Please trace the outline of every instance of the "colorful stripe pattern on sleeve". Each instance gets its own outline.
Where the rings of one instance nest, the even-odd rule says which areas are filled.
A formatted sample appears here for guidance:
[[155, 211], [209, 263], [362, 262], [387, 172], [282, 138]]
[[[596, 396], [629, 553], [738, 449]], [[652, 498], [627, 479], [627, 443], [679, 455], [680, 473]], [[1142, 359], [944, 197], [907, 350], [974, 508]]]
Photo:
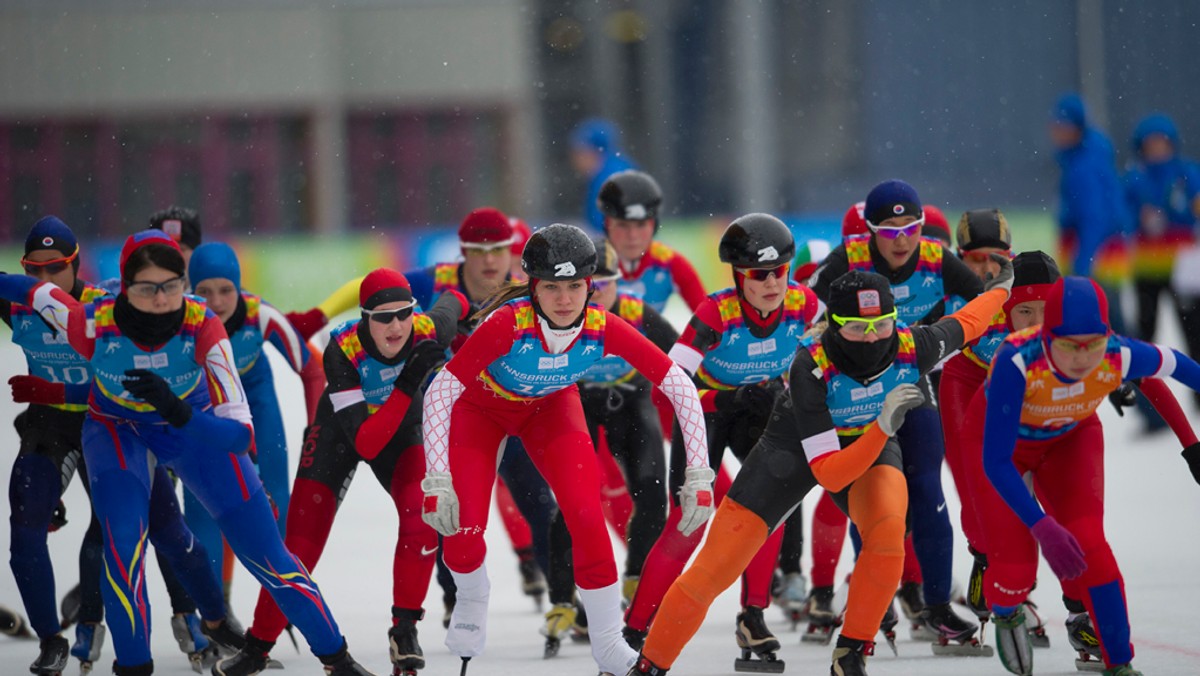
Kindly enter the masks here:
[[747, 327], [736, 289], [728, 288], [710, 295], [719, 308], [722, 325], [722, 335], [719, 343], [705, 354], [702, 362], [696, 372], [696, 377], [709, 389], [732, 390], [740, 385], [766, 381], [786, 374], [806, 329], [805, 310], [807, 299], [802, 285], [790, 281], [784, 300], [780, 322], [767, 338], [756, 338]]
[[975, 341], [963, 347], [962, 352], [969, 360], [984, 370], [988, 370], [996, 352], [1010, 332], [1006, 313], [1002, 310], [994, 316], [980, 337]]
[[508, 301], [514, 312], [516, 325], [513, 345], [508, 353], [491, 364], [480, 373], [480, 378], [497, 396], [516, 401], [530, 401], [569, 387], [582, 378], [589, 369], [604, 356], [604, 340], [607, 311], [596, 305], [588, 305], [581, 334], [566, 352], [555, 354], [546, 351], [539, 333], [535, 311], [528, 297]]

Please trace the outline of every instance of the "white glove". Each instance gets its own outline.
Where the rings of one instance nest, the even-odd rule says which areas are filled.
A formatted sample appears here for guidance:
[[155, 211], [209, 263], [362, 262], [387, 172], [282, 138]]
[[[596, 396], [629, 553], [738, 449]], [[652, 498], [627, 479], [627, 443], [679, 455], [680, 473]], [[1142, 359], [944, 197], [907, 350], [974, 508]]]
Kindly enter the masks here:
[[451, 536], [456, 534], [459, 529], [459, 503], [453, 485], [451, 475], [446, 472], [429, 472], [420, 484], [424, 494], [422, 513], [422, 519], [435, 530], [443, 536]]
[[712, 488], [712, 484], [715, 478], [714, 471], [708, 467], [690, 467], [685, 470], [685, 482], [680, 491], [680, 503], [682, 511], [682, 517], [677, 529], [686, 537], [705, 524], [714, 512], [714, 502]]
[[904, 422], [905, 416], [908, 411], [919, 406], [925, 401], [925, 397], [919, 388], [913, 384], [901, 384], [892, 390], [886, 395], [882, 410], [877, 419], [880, 428], [888, 437], [893, 437]]

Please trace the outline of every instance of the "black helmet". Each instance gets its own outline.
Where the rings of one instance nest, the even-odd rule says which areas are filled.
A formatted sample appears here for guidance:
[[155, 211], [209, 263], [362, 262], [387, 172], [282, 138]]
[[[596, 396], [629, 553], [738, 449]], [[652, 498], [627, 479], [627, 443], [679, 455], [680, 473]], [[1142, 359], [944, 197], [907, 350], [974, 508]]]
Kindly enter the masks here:
[[1062, 276], [1054, 259], [1044, 252], [1035, 250], [1023, 252], [1014, 257], [1012, 261], [1014, 276], [1014, 288], [1022, 286], [1052, 284]]
[[177, 242], [193, 249], [198, 248], [202, 242], [202, 229], [200, 219], [196, 210], [173, 205], [151, 215], [149, 220], [150, 228], [164, 231]]
[[553, 224], [534, 233], [527, 242], [522, 255], [522, 269], [530, 278], [557, 281], [567, 281], [581, 279], [591, 276], [595, 272], [597, 265], [597, 255], [595, 246], [590, 238], [578, 227], [562, 224]]
[[738, 218], [727, 227], [720, 241], [719, 248], [719, 257], [722, 262], [741, 268], [755, 268], [774, 267], [791, 262], [795, 251], [795, 242], [790, 229], [776, 217], [763, 213], [751, 213]]
[[661, 188], [652, 177], [644, 172], [633, 170], [626, 170], [612, 175], [603, 184], [598, 194], [597, 205], [600, 211], [607, 216], [628, 220], [643, 220], [657, 217], [657, 212], [662, 200]]
[[958, 224], [956, 233], [959, 250], [966, 251], [986, 247], [990, 247], [1006, 250], [1011, 249], [1011, 230], [1005, 216], [997, 208], [971, 210], [963, 213]]
[[617, 252], [607, 238], [601, 237], [597, 237], [592, 240], [596, 250], [598, 259], [597, 267], [594, 272], [594, 277], [601, 279], [612, 279], [618, 277], [620, 274]]

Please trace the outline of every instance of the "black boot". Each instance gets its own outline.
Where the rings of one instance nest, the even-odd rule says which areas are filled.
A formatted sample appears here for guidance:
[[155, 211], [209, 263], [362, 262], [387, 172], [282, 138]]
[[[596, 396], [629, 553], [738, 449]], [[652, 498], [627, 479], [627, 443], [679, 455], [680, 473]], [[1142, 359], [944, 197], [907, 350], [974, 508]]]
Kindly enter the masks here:
[[837, 640], [830, 672], [832, 676], [867, 676], [866, 666], [866, 657], [874, 654], [874, 643], [849, 638], [841, 634]]
[[30, 672], [34, 674], [56, 674], [62, 672], [67, 667], [70, 645], [66, 638], [60, 634], [56, 634], [40, 641], [40, 654], [30, 666]]
[[224, 655], [233, 655], [239, 652], [246, 644], [245, 632], [237, 632], [227, 617], [214, 627], [209, 627], [206, 622], [201, 622], [201, 631], [218, 650]]
[[644, 657], [640, 656], [634, 666], [627, 672], [626, 676], [665, 676], [669, 670], [657, 666]]
[[623, 637], [628, 645], [635, 650], [640, 651], [645, 641], [647, 633], [645, 630], [639, 630], [625, 625], [622, 630]]
[[390, 659], [394, 666], [395, 673], [402, 674], [425, 668], [425, 662], [422, 650], [419, 643], [416, 622], [422, 619], [424, 614], [422, 610], [412, 610], [392, 607], [393, 618], [397, 621], [388, 632]]
[[348, 652], [348, 645], [344, 641], [341, 649], [335, 653], [317, 657], [325, 666], [325, 671], [328, 676], [375, 676], [358, 663], [354, 659]]
[[211, 672], [213, 676], [253, 676], [263, 671], [267, 668], [269, 653], [274, 646], [274, 642], [264, 641], [247, 632], [244, 638], [244, 645], [237, 653], [219, 662], [213, 666]]
[[113, 669], [113, 673], [117, 676], [152, 676], [154, 669], [154, 664], [152, 660], [143, 664], [134, 666], [124, 666], [118, 665], [114, 660]]

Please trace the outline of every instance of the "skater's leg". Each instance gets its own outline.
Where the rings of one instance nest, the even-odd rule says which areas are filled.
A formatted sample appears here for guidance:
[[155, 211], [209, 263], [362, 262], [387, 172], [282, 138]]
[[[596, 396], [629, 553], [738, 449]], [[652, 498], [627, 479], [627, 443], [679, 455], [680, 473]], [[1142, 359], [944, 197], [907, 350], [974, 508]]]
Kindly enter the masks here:
[[897, 435], [903, 454], [912, 520], [914, 547], [922, 569], [924, 598], [927, 606], [940, 605], [948, 602], [951, 589], [951, 574], [953, 551], [953, 534], [941, 482], [941, 472], [944, 450], [941, 426], [937, 410], [928, 405], [910, 411]]
[[259, 477], [278, 510], [278, 524], [281, 537], [286, 534], [286, 523], [290, 500], [290, 485], [288, 467], [288, 451], [283, 421], [269, 362], [263, 354], [242, 380], [253, 417]]
[[220, 529], [215, 520], [191, 491], [185, 487], [183, 491], [183, 512], [187, 528], [195, 537], [207, 553], [207, 560], [213, 575], [218, 581], [223, 579], [223, 558], [224, 543]]
[[960, 523], [967, 542], [977, 551], [984, 551], [979, 536], [978, 517], [973, 505], [973, 496], [968, 488], [963, 457], [966, 437], [982, 432], [968, 427], [966, 412], [974, 395], [982, 385], [986, 375], [986, 370], [961, 354], [950, 359], [943, 370], [940, 382], [938, 403], [943, 434], [946, 464], [950, 468], [956, 491], [960, 500]]
[[544, 570], [549, 566], [549, 531], [551, 515], [555, 506], [555, 496], [550, 490], [545, 480], [530, 461], [526, 450], [519, 439], [511, 436], [507, 441], [498, 472], [505, 481], [518, 509], [529, 526], [532, 538], [532, 543], [538, 566]]
[[822, 491], [813, 515], [812, 540], [812, 554], [811, 583], [814, 588], [831, 587], [835, 584], [836, 570], [844, 545], [849, 519], [843, 511], [837, 506], [828, 492]]
[[907, 507], [907, 493], [903, 474], [894, 467], [876, 464], [851, 485], [848, 491], [848, 505], [851, 518], [858, 527], [863, 539], [863, 548], [855, 567], [856, 573], [851, 580], [842, 635], [856, 640], [871, 641], [878, 630], [898, 585], [903, 565], [905, 525], [905, 515]]
[[[423, 603], [428, 591], [436, 558], [438, 543], [437, 533], [422, 520], [423, 493], [420, 484], [425, 474], [424, 448], [417, 443], [402, 450], [391, 464], [389, 492], [396, 508], [399, 521], [393, 568], [393, 607], [423, 614]], [[382, 474], [384, 468], [371, 464], [378, 474]]]
[[617, 461], [623, 468], [634, 506], [633, 516], [629, 519], [625, 571], [626, 577], [639, 577], [651, 547], [662, 531], [666, 520], [667, 506], [666, 473], [661, 432], [657, 413], [648, 394], [640, 392], [627, 397], [624, 407], [610, 418], [607, 434], [610, 449]]
[[[149, 537], [160, 559], [168, 564], [161, 569], [166, 582], [169, 575], [179, 587], [172, 594], [172, 612], [188, 614], [198, 609], [205, 620], [216, 621], [226, 616], [220, 580], [212, 574], [205, 546], [188, 530], [179, 506], [171, 479], [163, 466], [157, 466], [153, 474], [149, 516]], [[176, 596], [181, 596], [186, 602], [177, 604]], [[172, 592], [170, 582], [167, 591]]]

